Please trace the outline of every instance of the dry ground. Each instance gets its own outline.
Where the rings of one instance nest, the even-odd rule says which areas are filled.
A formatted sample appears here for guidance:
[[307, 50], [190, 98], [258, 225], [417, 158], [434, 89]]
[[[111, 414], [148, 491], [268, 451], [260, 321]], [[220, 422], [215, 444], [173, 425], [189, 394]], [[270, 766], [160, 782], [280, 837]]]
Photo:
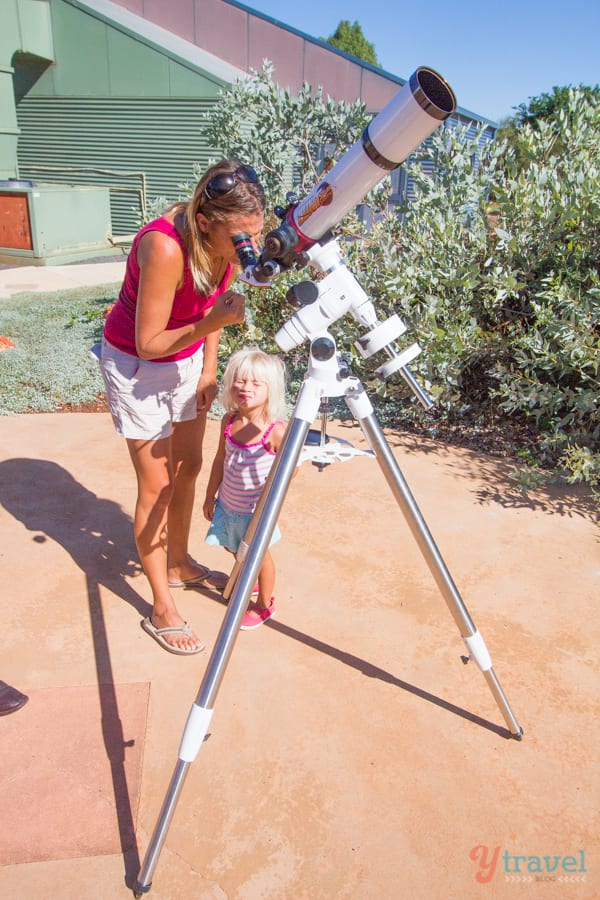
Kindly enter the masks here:
[[[503, 460], [395, 432], [387, 438], [461, 595], [489, 648], [498, 678], [525, 733], [521, 743], [509, 738], [498, 706], [475, 663], [463, 664], [464, 643], [375, 461], [365, 458], [335, 464], [321, 473], [305, 464], [292, 484], [281, 517], [282, 540], [274, 549], [278, 572], [276, 621], [238, 638], [215, 707], [209, 735], [187, 777], [149, 895], [157, 900], [338, 900], [570, 898], [585, 900], [600, 896], [598, 845], [598, 522], [584, 490], [557, 487], [528, 497], [515, 490]], [[131, 535], [134, 486], [127, 455], [106, 414], [71, 413], [0, 418], [0, 506], [3, 642], [1, 676], [31, 696], [23, 711], [1, 720], [3, 740], [0, 894], [4, 900], [127, 897], [152, 833], [178, 754], [179, 740], [224, 617], [224, 607], [211, 592], [180, 591], [177, 603], [208, 646], [208, 652], [185, 660], [164, 652], [138, 627], [148, 610], [149, 590], [138, 568]], [[204, 547], [200, 503], [194, 517], [193, 555], [215, 568], [227, 565], [222, 550]], [[337, 424], [330, 430], [364, 448], [361, 431]], [[207, 458], [216, 447], [217, 423], [209, 424]]]

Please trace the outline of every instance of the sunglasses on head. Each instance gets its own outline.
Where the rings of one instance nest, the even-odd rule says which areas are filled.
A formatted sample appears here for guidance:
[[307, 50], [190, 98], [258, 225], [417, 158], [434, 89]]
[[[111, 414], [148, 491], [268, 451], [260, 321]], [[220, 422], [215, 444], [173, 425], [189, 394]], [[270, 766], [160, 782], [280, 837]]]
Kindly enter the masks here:
[[228, 193], [233, 190], [238, 182], [251, 183], [251, 184], [258, 183], [258, 177], [256, 172], [251, 166], [245, 165], [240, 165], [234, 172], [220, 173], [212, 177], [207, 183], [204, 189], [204, 193], [209, 200], [213, 200]]

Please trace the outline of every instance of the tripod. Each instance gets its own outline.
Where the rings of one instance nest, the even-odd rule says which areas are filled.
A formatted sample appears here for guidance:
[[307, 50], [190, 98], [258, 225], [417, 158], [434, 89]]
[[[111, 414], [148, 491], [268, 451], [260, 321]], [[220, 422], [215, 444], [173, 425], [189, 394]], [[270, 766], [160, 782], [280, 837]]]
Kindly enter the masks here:
[[[224, 594], [229, 603], [198, 693], [190, 711], [181, 741], [178, 759], [134, 889], [136, 899], [150, 890], [152, 877], [190, 765], [194, 761], [207, 734], [217, 694], [234, 647], [251, 593], [285, 499], [291, 480], [305, 450], [307, 436], [324, 398], [343, 397], [352, 415], [356, 418], [444, 598], [468, 650], [468, 656], [476, 660], [501, 711], [512, 737], [520, 740], [522, 732], [493, 670], [491, 658], [483, 639], [476, 628], [447, 569], [375, 416], [372, 405], [359, 379], [350, 375], [336, 349], [335, 340], [326, 328], [347, 311], [371, 329], [356, 345], [364, 357], [384, 348], [390, 360], [377, 370], [385, 375], [398, 370], [424, 407], [432, 403], [406, 366], [421, 350], [417, 344], [398, 354], [390, 341], [406, 329], [397, 316], [378, 324], [371, 302], [343, 264], [337, 242], [333, 240], [309, 250], [312, 264], [329, 274], [317, 286], [310, 282], [293, 294], [299, 310], [276, 336], [277, 344], [286, 351], [307, 338], [311, 339], [308, 368], [277, 456], [239, 551]], [[324, 442], [314, 456], [326, 465], [328, 455], [332, 462], [338, 452], [334, 446], [328, 454]]]

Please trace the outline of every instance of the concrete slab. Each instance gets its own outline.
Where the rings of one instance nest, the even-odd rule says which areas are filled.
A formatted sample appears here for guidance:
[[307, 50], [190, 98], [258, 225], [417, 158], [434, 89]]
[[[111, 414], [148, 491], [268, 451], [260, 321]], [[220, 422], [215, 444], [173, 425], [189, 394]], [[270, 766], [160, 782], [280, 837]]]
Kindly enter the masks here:
[[0, 267], [0, 300], [22, 292], [42, 291], [47, 292], [86, 286], [120, 283], [123, 278], [126, 262], [126, 257], [115, 260], [66, 265], [46, 266]]
[[[273, 548], [277, 569], [277, 619], [255, 632], [240, 633], [216, 702], [209, 735], [189, 773], [153, 879], [151, 895], [159, 900], [352, 898], [358, 900], [512, 898], [525, 889], [539, 897], [589, 900], [600, 895], [598, 848], [598, 577], [600, 569], [597, 514], [583, 489], [556, 487], [529, 497], [516, 490], [503, 461], [390, 432], [391, 447], [454, 580], [491, 653], [496, 673], [526, 736], [519, 742], [509, 739], [500, 711], [478, 667], [461, 662], [465, 645], [376, 463], [363, 457], [319, 471], [304, 465], [289, 491], [281, 517], [282, 541]], [[207, 653], [185, 659], [165, 653], [138, 626], [149, 607], [149, 590], [137, 564], [130, 528], [136, 489], [125, 447], [113, 433], [108, 414], [74, 414], [0, 417], [0, 547], [3, 678], [33, 698], [23, 710], [2, 721], [4, 736], [27, 727], [24, 717], [41, 691], [75, 691], [101, 683], [124, 687], [150, 683], [139, 809], [134, 821], [137, 847], [68, 858], [59, 848], [52, 859], [0, 867], [0, 896], [7, 899], [128, 896], [153, 831], [178, 754], [180, 737], [223, 620], [224, 608], [214, 592], [179, 590], [178, 605], [208, 646]], [[206, 527], [198, 502], [193, 521], [193, 555], [213, 568], [226, 568], [225, 552], [203, 544]], [[330, 430], [364, 448], [361, 430], [334, 423]], [[117, 831], [119, 818], [114, 781], [104, 795]], [[208, 423], [206, 459], [217, 446], [218, 424]], [[105, 756], [95, 699], [95, 751]], [[47, 723], [61, 729], [60, 716]]]
[[0, 793], [2, 797], [4, 839], [0, 844], [0, 865], [16, 865], [47, 860], [105, 855], [131, 851], [135, 846], [135, 821], [139, 799], [143, 752], [146, 739], [146, 716], [150, 684], [128, 685], [101, 684], [88, 686], [69, 686], [31, 691], [27, 706], [18, 717], [14, 714], [3, 721], [3, 764], [0, 773]]

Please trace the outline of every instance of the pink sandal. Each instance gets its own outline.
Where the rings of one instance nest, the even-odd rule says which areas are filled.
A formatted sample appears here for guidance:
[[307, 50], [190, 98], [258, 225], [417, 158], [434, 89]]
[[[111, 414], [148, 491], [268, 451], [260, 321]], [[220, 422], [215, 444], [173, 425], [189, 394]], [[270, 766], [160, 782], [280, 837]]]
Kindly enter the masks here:
[[243, 618], [241, 626], [241, 630], [251, 630], [259, 627], [275, 615], [275, 606], [274, 597], [272, 597], [268, 608], [262, 607], [255, 603], [251, 603]]

